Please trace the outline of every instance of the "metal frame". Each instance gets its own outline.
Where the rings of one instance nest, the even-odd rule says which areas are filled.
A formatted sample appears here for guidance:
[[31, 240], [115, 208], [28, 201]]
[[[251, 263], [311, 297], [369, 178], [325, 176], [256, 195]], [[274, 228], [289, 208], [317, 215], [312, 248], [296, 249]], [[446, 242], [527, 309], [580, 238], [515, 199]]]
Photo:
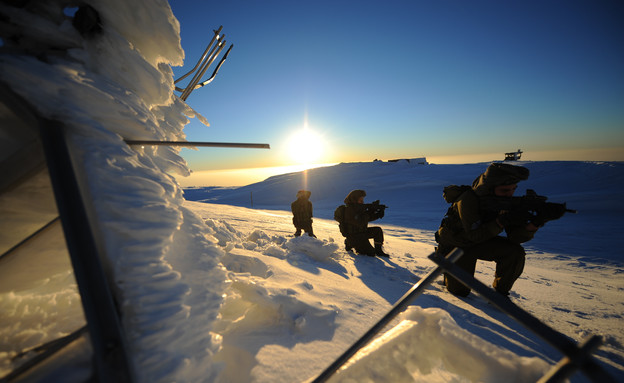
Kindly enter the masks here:
[[1, 260], [8, 256], [21, 247], [37, 237], [38, 236], [43, 233], [48, 229], [54, 224], [60, 220], [60, 217], [56, 217], [34, 232], [9, 249], [0, 256], [0, 260]]
[[[81, 299], [87, 325], [70, 336], [53, 341], [35, 349], [40, 353], [4, 377], [0, 378], [0, 382], [10, 381], [21, 375], [74, 341], [77, 337], [87, 331], [93, 348], [93, 367], [94, 379], [99, 382], [131, 382], [136, 381], [135, 373], [132, 368], [126, 345], [126, 340], [120, 321], [120, 314], [113, 295], [111, 284], [104, 271], [102, 263], [103, 250], [99, 243], [96, 228], [90, 220], [90, 211], [84, 200], [80, 181], [77, 176], [64, 124], [58, 121], [45, 119], [39, 116], [27, 101], [18, 96], [8, 87], [0, 82], [0, 100], [8, 106], [24, 124], [24, 128], [29, 128], [33, 130], [34, 143], [28, 145], [20, 154], [20, 158], [37, 159], [37, 168], [47, 166], [59, 216], [48, 223], [0, 255], [0, 261], [9, 256], [17, 249], [60, 221], [62, 226], [71, 262]], [[172, 141], [126, 140], [127, 145], [160, 145], [190, 147], [200, 146], [254, 148], [270, 148], [269, 144]], [[31, 175], [30, 166], [27, 172], [20, 172], [2, 187], [2, 192]], [[12, 157], [6, 161], [14, 161]]]
[[[119, 314], [109, 282], [104, 272], [101, 261], [103, 254], [97, 243], [97, 234], [90, 223], [87, 209], [75, 170], [66, 135], [66, 128], [62, 122], [41, 117], [28, 101], [18, 95], [4, 83], [0, 82], [0, 101], [13, 112], [18, 120], [24, 123], [24, 127], [32, 130], [36, 138], [33, 145], [30, 145], [19, 155], [41, 159], [41, 166], [47, 166], [53, 192], [74, 274], [76, 280], [93, 352], [93, 379], [99, 382], [131, 382], [136, 381], [127, 352], [125, 336], [121, 327]], [[75, 340], [85, 330], [80, 330], [69, 337], [44, 345], [47, 350], [0, 380], [4, 382], [14, 378], [36, 365]], [[2, 259], [56, 223], [58, 219], [54, 219], [2, 255]], [[32, 172], [22, 172], [7, 185], [9, 188], [29, 176]]]
[[94, 363], [97, 380], [101, 382], [135, 382], [134, 374], [128, 355], [119, 315], [112, 292], [101, 263], [101, 255], [88, 215], [74, 167], [65, 132], [65, 127], [60, 121], [45, 120], [40, 123], [40, 133], [54, 193], [79, 291], [94, 353]]
[[561, 382], [580, 370], [592, 381], [598, 383], [616, 382], [612, 376], [605, 371], [591, 354], [603, 343], [600, 336], [589, 336], [582, 341], [580, 345], [569, 338], [548, 326], [495, 291], [476, 279], [454, 263], [463, 253], [461, 249], [456, 248], [445, 257], [439, 256], [434, 252], [428, 258], [438, 265], [417, 283], [392, 307], [390, 311], [318, 376], [311, 382], [316, 383], [325, 382], [354, 355], [362, 348], [432, 283], [444, 272], [453, 276], [463, 284], [481, 295], [503, 312], [511, 317], [560, 351], [565, 356], [546, 375], [539, 380], [540, 383]]
[[616, 382], [598, 363], [590, 354], [603, 342], [600, 336], [589, 336], [584, 339], [581, 346], [568, 337], [545, 324], [535, 317], [478, 280], [448, 259], [433, 253], [428, 257], [435, 263], [462, 283], [484, 297], [495, 306], [564, 354], [564, 358], [545, 376], [539, 382], [558, 382], [570, 376], [579, 368], [589, 379], [595, 382]]
[[36, 355], [4, 377], [0, 381], [1, 383], [10, 382], [26, 372], [38, 364], [44, 361], [75, 341], [81, 338], [87, 331], [87, 326], [83, 326], [70, 334], [33, 348], [21, 352], [12, 358], [13, 359], [20, 358], [29, 353], [36, 353]]

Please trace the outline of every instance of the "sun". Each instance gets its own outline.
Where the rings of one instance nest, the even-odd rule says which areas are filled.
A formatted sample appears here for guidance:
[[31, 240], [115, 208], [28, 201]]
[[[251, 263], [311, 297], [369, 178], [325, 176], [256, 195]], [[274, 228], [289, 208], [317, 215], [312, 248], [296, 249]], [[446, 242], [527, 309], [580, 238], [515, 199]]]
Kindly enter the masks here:
[[323, 138], [317, 133], [307, 127], [293, 133], [289, 138], [287, 144], [287, 150], [292, 161], [298, 164], [312, 164], [317, 163], [318, 160], [321, 159], [324, 153], [325, 145]]

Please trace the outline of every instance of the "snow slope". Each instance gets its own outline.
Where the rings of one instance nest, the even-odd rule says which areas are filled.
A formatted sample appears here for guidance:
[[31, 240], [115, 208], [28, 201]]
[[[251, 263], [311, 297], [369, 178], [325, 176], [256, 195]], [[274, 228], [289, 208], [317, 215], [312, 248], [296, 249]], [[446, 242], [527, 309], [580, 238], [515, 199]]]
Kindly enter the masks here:
[[[251, 196], [254, 208], [288, 210], [298, 189], [304, 188], [312, 191], [311, 199], [314, 203], [315, 217], [332, 218], [335, 207], [341, 203], [351, 189], [365, 189], [368, 195], [366, 201], [371, 202], [378, 199], [389, 207], [383, 221], [391, 224], [432, 231], [436, 230], [448, 206], [442, 197], [442, 187], [452, 184], [470, 184], [489, 164], [484, 163], [453, 165], [422, 165], [405, 162], [391, 163], [378, 161], [367, 163], [346, 163], [271, 177], [262, 182], [238, 188], [221, 188], [201, 187], [184, 189], [185, 198], [189, 200], [251, 207]], [[568, 214], [561, 220], [550, 223], [547, 229], [557, 228], [558, 236], [555, 240], [545, 234], [539, 236], [529, 244], [538, 244], [542, 250], [564, 253], [574, 241], [575, 255], [588, 260], [623, 261], [624, 237], [614, 234], [624, 231], [624, 222], [621, 218], [624, 208], [620, 202], [624, 180], [624, 165], [620, 162], [601, 162], [549, 161], [545, 162], [517, 162], [530, 170], [530, 178], [520, 184], [516, 195], [524, 194], [527, 189], [534, 189], [538, 194], [547, 196], [551, 202], [566, 202], [568, 207], [580, 211], [578, 215]], [[433, 244], [433, 236], [428, 241]]]
[[[434, 249], [433, 233], [448, 204], [440, 202], [443, 184], [470, 182], [488, 164], [442, 165], [418, 165], [375, 162], [339, 165], [272, 177], [263, 182], [239, 188], [191, 188], [185, 190], [185, 197], [209, 200], [210, 204], [186, 203], [210, 222], [217, 221], [227, 225], [227, 231], [217, 223], [211, 224], [220, 239], [222, 230], [236, 234], [220, 244], [226, 247], [226, 256], [253, 255], [253, 268], [227, 267], [233, 280], [250, 278], [254, 286], [271, 287], [266, 295], [306, 298], [313, 292], [320, 308], [338, 307], [336, 331], [329, 336], [337, 356], [382, 316], [408, 289], [435, 266], [425, 257]], [[620, 231], [617, 215], [623, 213], [615, 200], [623, 184], [624, 169], [622, 163], [524, 162], [533, 174], [525, 185], [551, 197], [552, 201], [571, 201], [568, 206], [579, 209], [579, 214], [569, 214], [541, 229], [535, 239], [527, 244], [527, 267], [511, 293], [513, 301], [555, 329], [579, 341], [591, 333], [605, 336], [605, 344], [598, 354], [615, 376], [624, 377], [624, 329], [622, 325], [623, 305], [619, 296], [624, 288]], [[421, 319], [415, 327], [403, 323], [391, 331], [397, 337], [391, 341], [401, 352], [392, 355], [402, 355], [393, 363], [383, 358], [385, 348], [377, 345], [366, 360], [381, 364], [380, 371], [365, 370], [368, 378], [380, 373], [384, 381], [394, 373], [401, 374], [397, 381], [410, 381], [409, 374], [417, 381], [454, 380], [498, 381], [501, 377], [517, 376], [520, 381], [534, 381], [536, 376], [524, 376], [518, 372], [543, 373], [535, 360], [512, 359], [517, 370], [502, 372], [494, 361], [498, 358], [509, 359], [498, 347], [513, 351], [517, 357], [538, 357], [550, 363], [560, 358], [555, 350], [473, 294], [468, 299], [459, 299], [445, 292], [443, 286], [436, 284], [417, 300], [405, 317], [413, 316]], [[350, 188], [366, 188], [370, 199], [379, 199], [390, 207], [380, 222], [386, 236], [385, 250], [393, 255], [389, 260], [349, 255], [343, 249], [336, 223], [328, 217]], [[255, 207], [287, 208], [306, 179], [316, 213], [314, 228], [319, 240], [292, 237], [291, 212], [282, 210], [251, 210], [230, 205], [249, 206], [252, 192]], [[303, 344], [297, 344], [290, 354], [280, 347], [282, 354], [265, 356], [273, 369], [274, 359], [302, 358], [308, 367], [321, 354], [332, 352], [307, 345], [311, 355], [307, 355]], [[460, 368], [445, 358], [458, 352], [451, 345], [464, 335], [463, 330], [490, 343], [467, 350], [458, 357]], [[476, 276], [486, 284], [492, 283], [493, 264], [480, 261]], [[252, 380], [264, 381], [265, 360], [261, 358], [252, 371]], [[597, 239], [588, 228], [601, 221], [609, 231], [603, 232], [594, 228]], [[423, 209], [410, 208], [403, 204], [404, 200], [417, 201]], [[331, 244], [338, 248], [324, 262], [320, 262]], [[301, 315], [285, 309], [284, 315], [294, 321]], [[597, 246], [615, 250], [607, 254], [592, 251]], [[430, 363], [436, 365], [434, 376], [426, 374]], [[475, 376], [467, 365], [483, 367]], [[347, 183], [366, 178], [366, 186]], [[352, 315], [356, 318], [342, 325], [342, 317]], [[354, 278], [366, 286], [351, 287]], [[471, 361], [469, 356], [483, 355], [479, 362]], [[376, 297], [361, 296], [369, 289]], [[395, 225], [392, 221], [407, 222], [406, 226]], [[455, 326], [450, 330], [443, 327], [450, 322]], [[288, 293], [283, 292], [284, 286], [291, 286]], [[225, 200], [229, 205], [214, 205]], [[257, 275], [251, 270], [263, 270]], [[439, 325], [433, 329], [430, 321]], [[278, 376], [288, 376], [284, 370]], [[578, 375], [574, 381], [584, 381]], [[426, 226], [438, 220], [431, 228]]]

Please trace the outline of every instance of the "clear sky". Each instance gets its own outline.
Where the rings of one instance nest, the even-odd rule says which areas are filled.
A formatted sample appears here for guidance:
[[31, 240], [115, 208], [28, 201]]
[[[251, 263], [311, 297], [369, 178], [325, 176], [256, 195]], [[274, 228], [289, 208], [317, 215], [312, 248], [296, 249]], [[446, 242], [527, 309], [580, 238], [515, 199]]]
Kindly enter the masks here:
[[[211, 123], [207, 128], [194, 119], [186, 129], [188, 140], [269, 143], [271, 150], [205, 148], [181, 151], [194, 172], [233, 169], [421, 157], [435, 163], [455, 163], [503, 160], [503, 153], [522, 149], [525, 160], [624, 160], [624, 5], [623, 1], [578, 0], [538, 1], [457, 0], [371, 1], [205, 1], [169, 0], [174, 14], [180, 22], [182, 46], [186, 55], [184, 68], [173, 68], [177, 78], [194, 66], [218, 27], [222, 25], [227, 45], [235, 45], [214, 82], [193, 92], [186, 102]], [[290, 140], [305, 131], [309, 136]]]

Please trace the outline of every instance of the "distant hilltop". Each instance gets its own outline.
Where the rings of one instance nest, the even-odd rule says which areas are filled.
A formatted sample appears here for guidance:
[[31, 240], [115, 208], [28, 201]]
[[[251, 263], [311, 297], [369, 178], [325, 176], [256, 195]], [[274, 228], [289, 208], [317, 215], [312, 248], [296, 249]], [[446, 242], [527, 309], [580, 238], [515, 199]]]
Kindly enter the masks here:
[[[442, 197], [443, 186], [453, 184], [470, 184], [490, 163], [458, 164], [429, 164], [423, 167], [411, 158], [409, 162], [400, 160], [394, 163], [384, 161], [353, 163], [343, 163], [331, 166], [310, 169], [304, 172], [297, 172], [273, 176], [261, 182], [235, 188], [207, 187], [185, 188], [184, 195], [187, 200], [263, 209], [288, 210], [299, 188], [312, 191], [311, 200], [314, 204], [314, 216], [331, 219], [335, 207], [341, 203], [346, 195], [353, 189], [364, 189], [367, 194], [366, 201], [379, 200], [390, 207], [382, 223], [435, 230], [448, 206]], [[611, 214], [624, 215], [624, 209], [619, 202], [624, 182], [624, 162], [544, 161], [532, 162], [516, 162], [515, 164], [527, 167], [530, 171], [530, 178], [519, 185], [518, 195], [524, 194], [527, 188], [533, 189], [541, 195], [546, 195], [554, 202], [568, 202], [570, 207], [581, 210], [584, 216], [597, 209], [607, 211]], [[593, 196], [587, 201], [577, 196]], [[418, 220], [414, 222], [414, 216], [419, 216]], [[569, 193], [574, 193], [575, 197], [571, 198]], [[437, 217], [430, 221], [431, 216]]]

